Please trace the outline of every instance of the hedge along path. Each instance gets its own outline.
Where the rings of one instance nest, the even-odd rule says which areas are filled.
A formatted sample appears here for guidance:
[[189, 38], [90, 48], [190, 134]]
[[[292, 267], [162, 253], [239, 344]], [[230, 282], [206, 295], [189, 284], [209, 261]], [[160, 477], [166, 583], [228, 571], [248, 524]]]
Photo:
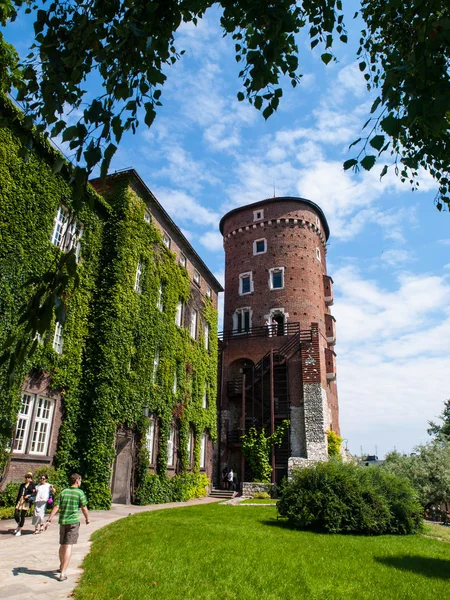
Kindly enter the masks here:
[[9, 533], [17, 524], [12, 520], [0, 521], [0, 598], [13, 598], [19, 600], [32, 599], [53, 600], [67, 598], [73, 591], [82, 573], [81, 563], [90, 550], [91, 545], [90, 538], [92, 533], [106, 525], [130, 515], [164, 509], [184, 507], [221, 501], [214, 498], [207, 497], [180, 503], [174, 503], [146, 506], [113, 505], [110, 511], [90, 511], [90, 523], [87, 527], [81, 518], [79, 542], [73, 547], [73, 553], [67, 574], [68, 580], [60, 583], [56, 578], [56, 570], [59, 565], [58, 551], [59, 547], [59, 528], [56, 522], [43, 534], [37, 536], [31, 535], [34, 528], [31, 524], [31, 518], [27, 518], [22, 536], [18, 539]]

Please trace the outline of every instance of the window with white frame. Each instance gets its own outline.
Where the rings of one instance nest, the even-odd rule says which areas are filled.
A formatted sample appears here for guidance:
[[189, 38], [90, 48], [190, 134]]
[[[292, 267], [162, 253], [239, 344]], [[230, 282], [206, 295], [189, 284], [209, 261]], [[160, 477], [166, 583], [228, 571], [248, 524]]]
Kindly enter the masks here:
[[146, 210], [144, 214], [144, 220], [145, 222], [150, 224], [152, 221], [151, 213], [147, 210]]
[[149, 464], [154, 464], [154, 452], [155, 430], [155, 422], [153, 416], [149, 421], [148, 427], [146, 433], [146, 448], [149, 454]]
[[143, 271], [143, 262], [139, 260], [137, 267], [135, 278], [134, 290], [138, 293], [140, 294], [141, 292], [141, 283]]
[[284, 289], [284, 267], [277, 267], [275, 268], [269, 269], [270, 278], [269, 281], [269, 287], [271, 290], [280, 289]]
[[187, 259], [185, 255], [182, 252], [180, 255], [179, 262], [182, 266], [186, 268], [187, 263]]
[[68, 221], [68, 212], [64, 207], [60, 205], [55, 216], [53, 230], [51, 236], [51, 243], [63, 250], [65, 243], [65, 237], [67, 229]]
[[154, 385], [156, 382], [159, 363], [160, 351], [158, 347], [155, 352], [155, 354], [153, 364], [153, 373], [152, 377], [153, 383]]
[[177, 308], [175, 318], [175, 324], [179, 327], [183, 326], [182, 325], [183, 306], [183, 302], [181, 299], [178, 301]]
[[37, 399], [36, 413], [35, 414], [30, 449], [30, 454], [46, 454], [48, 447], [53, 413], [54, 401], [49, 399], [38, 396]]
[[321, 253], [319, 248], [316, 248], [316, 256], [317, 260], [321, 261]]
[[188, 464], [192, 466], [193, 458], [194, 438], [194, 431], [192, 427], [190, 427], [189, 432], [187, 443], [187, 450]]
[[239, 333], [243, 333], [251, 331], [252, 321], [252, 313], [250, 307], [244, 307], [236, 310], [233, 316], [233, 329]]
[[210, 343], [209, 339], [210, 335], [210, 327], [208, 323], [205, 323], [204, 332], [204, 338], [205, 348], [208, 352], [209, 351]]
[[168, 455], [167, 464], [169, 466], [174, 466], [175, 462], [175, 449], [176, 431], [175, 427], [172, 423], [170, 426], [169, 437], [167, 444], [167, 451]]
[[158, 293], [157, 308], [161, 311], [163, 311], [163, 285], [164, 284], [160, 283]]
[[255, 255], [262, 254], [267, 252], [267, 243], [266, 239], [262, 238], [262, 239], [255, 240], [253, 243], [253, 254]]
[[206, 386], [205, 387], [203, 395], [202, 404], [202, 408], [207, 409], [208, 407], [208, 392]]
[[200, 276], [199, 272], [195, 270], [194, 273], [193, 279], [195, 284], [199, 286], [200, 286], [201, 279]]
[[210, 286], [207, 286], [206, 291], [206, 296], [211, 299], [212, 297], [212, 291]]
[[164, 232], [163, 235], [162, 241], [163, 241], [164, 246], [166, 246], [166, 248], [170, 249], [171, 245], [171, 239], [168, 235], [168, 234]]
[[198, 319], [198, 311], [192, 308], [191, 313], [190, 334], [193, 339], [197, 339]]
[[55, 329], [53, 341], [53, 348], [58, 354], [62, 354], [63, 344], [63, 326], [57, 321], [55, 324]]
[[320, 229], [320, 220], [318, 216], [316, 216], [316, 225], [317, 229]]
[[64, 250], [69, 252], [72, 248], [75, 250], [75, 254], [76, 262], [78, 263], [80, 258], [81, 248], [81, 242], [80, 242], [83, 232], [83, 226], [79, 224], [76, 220], [72, 220], [72, 221], [68, 227], [68, 230], [66, 234], [66, 244]]
[[264, 210], [262, 209], [257, 210], [253, 211], [253, 221], [259, 221], [264, 219]]
[[207, 439], [207, 437], [206, 433], [203, 433], [201, 437], [200, 446], [200, 468], [205, 470], [206, 462]]
[[253, 287], [252, 272], [247, 272], [239, 275], [239, 295], [243, 295], [248, 294], [253, 292]]
[[23, 453], [25, 452], [33, 411], [35, 396], [23, 392], [21, 400], [21, 406], [19, 411], [15, 434], [14, 438], [13, 451]]
[[174, 376], [173, 385], [172, 389], [174, 395], [175, 393], [176, 395], [178, 387], [177, 374], [177, 366], [176, 365], [174, 372]]

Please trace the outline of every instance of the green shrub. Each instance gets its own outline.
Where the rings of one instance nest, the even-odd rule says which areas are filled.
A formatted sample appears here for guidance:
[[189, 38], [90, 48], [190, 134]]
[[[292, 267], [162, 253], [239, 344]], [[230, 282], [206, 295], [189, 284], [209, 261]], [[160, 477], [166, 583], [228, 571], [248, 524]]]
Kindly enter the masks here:
[[257, 492], [253, 494], [253, 499], [270, 499], [271, 497], [269, 493], [265, 492]]
[[167, 478], [148, 472], [137, 489], [135, 500], [137, 504], [144, 505], [186, 501], [193, 498], [202, 497], [206, 495], [206, 489], [210, 482], [208, 478], [203, 474], [187, 473], [183, 473], [172, 478]]
[[422, 508], [417, 500], [415, 492], [407, 480], [384, 472], [376, 468], [364, 468], [337, 460], [332, 460], [294, 471], [292, 480], [283, 487], [281, 499], [276, 503], [280, 515], [287, 518], [295, 526], [302, 529], [313, 529], [332, 533], [345, 532], [371, 534], [398, 533], [405, 534], [418, 532], [422, 525]]
[[9, 482], [5, 487], [5, 489], [0, 492], [0, 507], [13, 507], [15, 506], [18, 493], [20, 485], [20, 483]]
[[0, 519], [11, 519], [14, 517], [14, 513], [15, 509], [12, 505], [8, 507], [4, 507], [0, 508]]

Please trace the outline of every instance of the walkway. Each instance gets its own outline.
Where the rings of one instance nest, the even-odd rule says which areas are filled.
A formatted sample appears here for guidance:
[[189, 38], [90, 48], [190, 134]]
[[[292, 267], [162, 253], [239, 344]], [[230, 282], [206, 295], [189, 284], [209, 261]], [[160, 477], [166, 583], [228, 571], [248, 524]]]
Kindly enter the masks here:
[[90, 511], [90, 524], [86, 526], [82, 517], [78, 544], [74, 546], [71, 562], [67, 573], [68, 578], [64, 583], [56, 580], [56, 570], [59, 566], [58, 551], [58, 526], [55, 520], [47, 531], [37, 536], [32, 535], [31, 518], [27, 518], [21, 537], [15, 537], [9, 532], [17, 526], [13, 520], [0, 521], [0, 598], [12, 598], [16, 600], [54, 600], [68, 598], [73, 591], [82, 573], [81, 564], [90, 549], [90, 535], [98, 529], [114, 521], [132, 514], [157, 510], [217, 502], [219, 499], [206, 497], [182, 503], [173, 503], [145, 506], [113, 505], [110, 511]]

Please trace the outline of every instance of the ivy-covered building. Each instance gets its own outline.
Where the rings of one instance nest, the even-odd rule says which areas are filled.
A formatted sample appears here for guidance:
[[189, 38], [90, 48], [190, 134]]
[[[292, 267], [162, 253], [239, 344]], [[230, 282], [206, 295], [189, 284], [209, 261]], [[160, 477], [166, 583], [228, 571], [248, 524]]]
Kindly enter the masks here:
[[[2, 483], [21, 478], [24, 471], [46, 465], [55, 467], [61, 472], [78, 471], [83, 474], [93, 507], [107, 507], [111, 502], [150, 501], [155, 481], [187, 473], [212, 475], [213, 445], [216, 433], [217, 350], [217, 297], [222, 287], [135, 171], [129, 170], [109, 176], [105, 182], [93, 180], [76, 220], [73, 216], [73, 192], [65, 166], [54, 175], [54, 167], [62, 158], [44, 139], [36, 136], [26, 161], [21, 154], [24, 118], [7, 99], [0, 99], [0, 345], [8, 336], [20, 332], [20, 307], [30, 299], [29, 279], [44, 277], [70, 248], [75, 248], [79, 284], [68, 291], [67, 316], [63, 326], [53, 322], [49, 336], [38, 340], [38, 347], [11, 384], [5, 363], [0, 368], [1, 463]], [[6, 425], [12, 423], [12, 441]]]

